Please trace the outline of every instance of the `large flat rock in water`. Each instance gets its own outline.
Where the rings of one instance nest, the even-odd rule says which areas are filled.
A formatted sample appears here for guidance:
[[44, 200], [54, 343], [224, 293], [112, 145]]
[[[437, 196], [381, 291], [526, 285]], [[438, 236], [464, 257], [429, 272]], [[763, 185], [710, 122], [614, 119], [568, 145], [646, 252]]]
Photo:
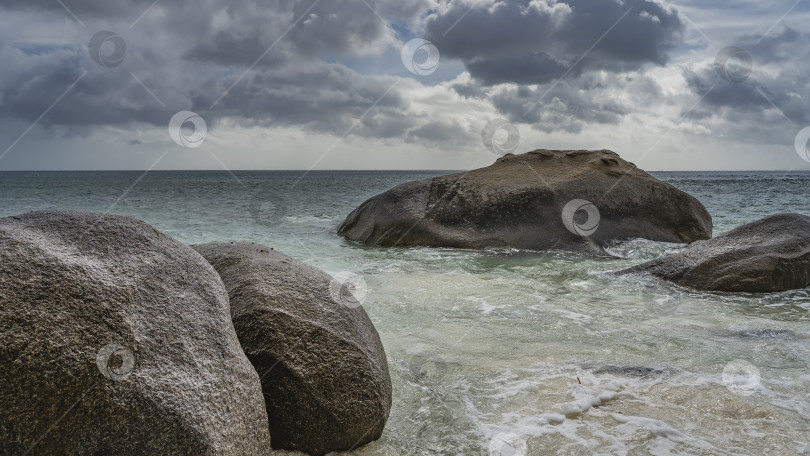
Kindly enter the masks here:
[[730, 292], [774, 292], [804, 288], [810, 285], [810, 217], [797, 214], [777, 214], [743, 225], [710, 240], [696, 242], [680, 253], [665, 256], [619, 272], [619, 274], [636, 273], [649, 274], [682, 285], [700, 290]]
[[0, 454], [173, 454], [204, 455], [269, 454], [271, 447], [259, 377], [242, 351], [231, 321], [226, 291], [216, 272], [197, 252], [140, 221], [127, 217], [64, 211], [44, 211], [0, 219], [0, 335]]
[[712, 237], [712, 218], [698, 200], [674, 187], [658, 180], [610, 151], [565, 151], [537, 150], [520, 155], [507, 155], [485, 168], [406, 183], [371, 198], [354, 210], [338, 228], [338, 233], [348, 239], [370, 245], [387, 246], [422, 246], [472, 248], [502, 247], [541, 250], [557, 249], [602, 253], [605, 243], [618, 239], [641, 238], [666, 242], [687, 243]]
[[378, 334], [367, 314], [347, 288], [322, 271], [262, 245], [245, 243], [219, 243], [193, 246], [215, 267], [229, 292], [233, 323], [244, 351], [259, 373], [266, 402], [274, 448], [297, 450], [313, 455], [322, 455], [329, 452], [351, 450], [379, 438], [385, 426], [391, 406], [392, 392], [386, 356]]

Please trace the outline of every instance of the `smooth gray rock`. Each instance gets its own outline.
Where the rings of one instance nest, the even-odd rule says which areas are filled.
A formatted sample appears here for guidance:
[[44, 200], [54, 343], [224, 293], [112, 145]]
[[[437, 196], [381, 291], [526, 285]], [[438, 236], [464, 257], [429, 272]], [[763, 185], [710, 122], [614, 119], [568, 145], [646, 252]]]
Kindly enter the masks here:
[[344, 287], [335, 287], [331, 277], [322, 271], [262, 245], [243, 243], [194, 245], [219, 273], [230, 295], [232, 319], [244, 351], [260, 375], [268, 413], [274, 448], [297, 450], [316, 455], [353, 449], [379, 438], [387, 420], [391, 405], [391, 383], [385, 353], [378, 334], [364, 310]]
[[713, 239], [694, 243], [681, 252], [656, 259], [618, 272], [619, 274], [638, 273], [649, 274], [685, 286], [700, 290], [728, 292], [774, 292], [804, 288], [810, 285], [810, 217], [797, 214], [776, 214], [736, 228]]
[[[603, 245], [609, 241], [639, 237], [658, 241], [686, 243], [711, 237], [712, 223], [710, 215], [696, 199], [670, 185], [656, 179], [610, 151], [565, 151], [537, 150], [520, 155], [509, 154], [500, 158], [491, 166], [466, 172], [405, 183], [367, 200], [351, 213], [338, 228], [338, 233], [348, 239], [366, 244], [384, 246], [422, 246], [472, 248], [505, 247], [538, 250], [559, 249], [603, 253]], [[591, 222], [600, 221], [594, 233], [575, 233], [563, 223], [563, 210], [571, 200], [584, 200], [596, 206], [599, 216], [590, 220], [582, 210], [573, 221], [588, 229]]]
[[0, 454], [95, 454], [173, 454], [206, 455], [267, 454], [271, 451], [266, 415], [258, 377], [240, 347], [230, 319], [227, 294], [216, 272], [197, 252], [140, 221], [127, 217], [64, 211], [44, 211], [0, 219], [0, 417]]

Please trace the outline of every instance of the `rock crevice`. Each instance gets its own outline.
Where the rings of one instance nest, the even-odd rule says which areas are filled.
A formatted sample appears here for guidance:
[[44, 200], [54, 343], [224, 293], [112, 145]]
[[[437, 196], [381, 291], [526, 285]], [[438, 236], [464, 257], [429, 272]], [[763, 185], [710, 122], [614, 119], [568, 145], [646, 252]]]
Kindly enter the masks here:
[[314, 455], [356, 448], [379, 438], [385, 425], [391, 405], [391, 384], [385, 353], [378, 334], [363, 308], [351, 297], [352, 305], [335, 301], [329, 292], [334, 279], [319, 269], [306, 265], [268, 247], [245, 243], [221, 243], [194, 246], [216, 269], [228, 290], [232, 307], [234, 327], [245, 352], [260, 376], [269, 418], [269, 425], [274, 447], [301, 451]]

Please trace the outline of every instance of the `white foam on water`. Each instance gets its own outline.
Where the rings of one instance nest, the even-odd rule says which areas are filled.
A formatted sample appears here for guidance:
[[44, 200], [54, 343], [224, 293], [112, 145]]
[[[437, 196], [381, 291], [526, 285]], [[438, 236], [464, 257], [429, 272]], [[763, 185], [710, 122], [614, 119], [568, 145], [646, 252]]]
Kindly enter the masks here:
[[565, 318], [569, 320], [582, 327], [593, 320], [593, 316], [572, 311], [563, 309], [552, 309], [552, 311], [561, 315]]
[[466, 301], [474, 302], [480, 304], [480, 311], [481, 315], [488, 315], [494, 311], [498, 309], [502, 309], [506, 307], [505, 305], [501, 306], [496, 306], [489, 303], [486, 298], [482, 297], [470, 296], [465, 298]]
[[327, 222], [331, 224], [335, 221], [332, 217], [324, 215], [301, 215], [297, 216], [293, 215], [288, 215], [284, 218], [292, 223], [301, 224], [306, 224], [307, 226], [311, 226], [314, 224], [323, 223]]
[[[700, 374], [667, 371], [644, 378], [637, 378], [595, 373], [580, 366], [544, 366], [521, 371], [509, 369], [487, 382], [493, 389], [487, 397], [500, 405], [474, 419], [483, 445], [495, 436], [504, 433], [516, 434], [528, 441], [529, 455], [554, 454], [636, 454], [640, 448], [653, 455], [688, 454], [734, 455], [758, 454], [755, 447], [747, 448], [739, 444], [739, 439], [762, 440], [760, 436], [773, 436], [774, 427], [757, 430], [755, 422], [746, 422], [751, 429], [743, 428], [738, 439], [728, 440], [717, 434], [732, 432], [732, 429], [704, 429], [691, 423], [688, 415], [697, 411], [683, 408], [681, 398], [696, 397], [711, 408], [720, 406], [718, 412], [730, 414], [728, 426], [740, 429], [738, 421], [758, 417], [755, 405], [736, 412], [734, 403], [724, 410], [723, 402], [745, 401], [727, 392], [717, 377]], [[708, 398], [729, 396], [715, 404]], [[760, 451], [770, 448], [765, 444]]]

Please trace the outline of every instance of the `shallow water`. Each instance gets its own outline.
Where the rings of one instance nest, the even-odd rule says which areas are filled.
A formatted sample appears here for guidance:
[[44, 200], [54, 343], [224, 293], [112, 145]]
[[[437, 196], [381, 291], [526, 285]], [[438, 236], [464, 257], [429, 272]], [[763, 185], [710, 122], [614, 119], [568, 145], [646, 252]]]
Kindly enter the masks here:
[[[430, 172], [313, 172], [298, 182], [301, 172], [237, 172], [235, 178], [224, 172], [81, 172], [73, 173], [0, 173], [0, 217], [45, 208], [87, 210], [132, 215], [187, 243], [218, 241], [261, 242], [330, 272], [351, 271], [361, 275], [369, 286], [363, 304], [379, 331], [388, 355], [394, 387], [393, 409], [382, 440], [352, 453], [358, 455], [427, 455], [431, 454], [494, 455], [671, 455], [800, 455], [810, 443], [810, 293], [806, 290], [764, 295], [698, 293], [642, 277], [615, 277], [606, 273], [677, 250], [683, 246], [636, 240], [614, 246], [611, 251], [620, 258], [590, 258], [572, 254], [497, 250], [480, 252], [448, 249], [416, 248], [383, 249], [354, 245], [335, 235], [335, 227], [364, 199], [402, 182], [438, 174]], [[699, 199], [714, 217], [715, 234], [775, 212], [809, 213], [810, 173], [653, 173]]]

